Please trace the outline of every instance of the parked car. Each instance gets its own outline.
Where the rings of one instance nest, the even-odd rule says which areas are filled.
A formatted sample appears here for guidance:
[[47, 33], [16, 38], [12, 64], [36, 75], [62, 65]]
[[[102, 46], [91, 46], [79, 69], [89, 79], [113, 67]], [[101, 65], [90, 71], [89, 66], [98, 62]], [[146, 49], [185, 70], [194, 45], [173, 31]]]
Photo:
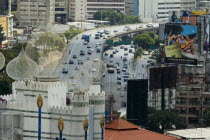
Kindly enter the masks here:
[[88, 53], [90, 56], [92, 54], [91, 50], [89, 50]]

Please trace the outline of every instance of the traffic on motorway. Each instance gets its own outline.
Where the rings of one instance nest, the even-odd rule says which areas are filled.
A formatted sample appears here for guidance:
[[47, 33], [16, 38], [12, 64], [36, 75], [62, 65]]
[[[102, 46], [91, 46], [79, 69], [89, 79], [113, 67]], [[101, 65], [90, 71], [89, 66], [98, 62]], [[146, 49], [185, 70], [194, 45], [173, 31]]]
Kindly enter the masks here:
[[[126, 26], [119, 26], [109, 27], [92, 30], [87, 31], [77, 36], [71, 40], [67, 53], [67, 59], [64, 63], [63, 68], [60, 75], [60, 80], [64, 81], [64, 80], [68, 79], [71, 74], [78, 70], [83, 68], [83, 70], [87, 69], [83, 67], [86, 61], [91, 60], [99, 59], [103, 60], [107, 67], [107, 72], [103, 73], [101, 84], [102, 89], [107, 93], [107, 95], [111, 94], [116, 93], [117, 98], [122, 98], [121, 103], [126, 101], [126, 94], [127, 80], [130, 78], [134, 78], [141, 74], [145, 76], [139, 78], [146, 78], [146, 71], [142, 69], [142, 64], [142, 62], [138, 62], [135, 67], [134, 60], [134, 54], [135, 50], [134, 45], [123, 45], [115, 47], [112, 47], [107, 51], [102, 54], [102, 48], [104, 43], [106, 39], [118, 33], [124, 32], [137, 29], [137, 28], [156, 27], [159, 25], [150, 23], [148, 24], [138, 24]], [[141, 67], [140, 71], [137, 72], [135, 69], [137, 67]], [[145, 61], [148, 59], [145, 57]]]

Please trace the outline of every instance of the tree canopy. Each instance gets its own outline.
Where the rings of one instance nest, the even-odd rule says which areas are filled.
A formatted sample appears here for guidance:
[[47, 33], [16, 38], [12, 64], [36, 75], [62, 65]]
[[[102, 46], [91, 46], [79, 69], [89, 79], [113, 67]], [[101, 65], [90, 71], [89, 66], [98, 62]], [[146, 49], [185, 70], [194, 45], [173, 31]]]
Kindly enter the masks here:
[[95, 20], [99, 20], [110, 21], [111, 26], [112, 25], [121, 24], [129, 24], [140, 23], [140, 20], [138, 16], [127, 16], [123, 13], [122, 12], [108, 11], [97, 11], [93, 16]]
[[138, 46], [140, 46], [144, 49], [148, 49], [149, 47], [154, 45], [155, 44], [155, 40], [147, 33], [142, 33], [144, 34], [140, 34], [136, 36], [133, 38], [134, 42], [134, 44], [138, 44]]
[[0, 44], [1, 46], [1, 42], [5, 39], [3, 31], [3, 28], [0, 24]]
[[187, 127], [184, 119], [174, 112], [173, 112], [169, 110], [156, 110], [152, 108], [150, 108], [149, 111], [149, 115], [148, 128], [149, 130], [161, 133], [163, 133], [165, 129], [182, 129]]

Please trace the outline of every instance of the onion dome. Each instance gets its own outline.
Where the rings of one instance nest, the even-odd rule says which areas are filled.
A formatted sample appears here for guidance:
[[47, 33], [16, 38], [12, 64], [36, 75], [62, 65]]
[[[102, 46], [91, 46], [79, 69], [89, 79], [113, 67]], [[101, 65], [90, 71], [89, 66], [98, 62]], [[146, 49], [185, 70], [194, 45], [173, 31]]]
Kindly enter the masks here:
[[9, 62], [6, 68], [6, 71], [9, 77], [15, 80], [23, 80], [32, 79], [33, 77], [34, 76], [38, 74], [40, 69], [40, 68], [37, 64], [37, 63], [32, 60], [32, 59], [28, 57], [23, 49], [22, 49], [18, 56]]
[[0, 70], [4, 67], [5, 63], [5, 59], [4, 55], [0, 52]]

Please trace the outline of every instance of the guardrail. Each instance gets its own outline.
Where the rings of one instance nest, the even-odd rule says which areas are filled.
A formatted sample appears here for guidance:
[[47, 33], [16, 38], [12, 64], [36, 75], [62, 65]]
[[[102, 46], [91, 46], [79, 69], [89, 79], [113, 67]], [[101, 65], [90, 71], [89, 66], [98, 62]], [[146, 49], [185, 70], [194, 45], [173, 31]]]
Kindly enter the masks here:
[[150, 28], [142, 28], [128, 31], [115, 34], [115, 35], [109, 37], [107, 40], [110, 40], [116, 37], [128, 34], [135, 33], [139, 33], [137, 32], [143, 33], [141, 32], [152, 30], [152, 31], [157, 30], [158, 30], [159, 27], [154, 27]]

